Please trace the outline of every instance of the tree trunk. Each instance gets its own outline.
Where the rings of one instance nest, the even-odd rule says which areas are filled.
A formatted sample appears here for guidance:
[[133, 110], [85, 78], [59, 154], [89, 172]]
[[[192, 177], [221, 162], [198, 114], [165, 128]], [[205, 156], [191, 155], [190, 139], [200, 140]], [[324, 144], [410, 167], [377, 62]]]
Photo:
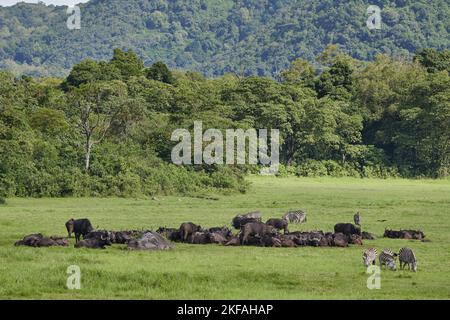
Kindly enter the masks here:
[[89, 137], [88, 136], [86, 143], [85, 163], [85, 169], [87, 173], [89, 170], [90, 165], [90, 161], [92, 146], [93, 144], [91, 142]]

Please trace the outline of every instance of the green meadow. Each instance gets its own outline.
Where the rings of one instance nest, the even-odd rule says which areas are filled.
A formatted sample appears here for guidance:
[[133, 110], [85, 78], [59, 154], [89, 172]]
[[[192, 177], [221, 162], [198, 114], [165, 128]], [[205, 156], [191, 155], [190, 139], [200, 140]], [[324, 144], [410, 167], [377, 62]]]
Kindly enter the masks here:
[[[15, 198], [7, 199], [7, 205], [0, 205], [0, 299], [450, 299], [450, 180], [389, 180], [338, 178], [280, 178], [248, 177], [252, 184], [247, 194], [222, 195], [218, 194], [207, 198], [174, 196], [136, 199], [110, 198], [75, 198], [47, 199]], [[291, 225], [289, 230], [318, 230], [331, 231], [336, 222], [352, 222], [355, 211], [361, 211], [363, 229], [374, 234], [378, 239], [371, 241], [365, 240], [364, 245], [345, 248], [317, 248], [309, 247], [287, 248], [229, 247], [215, 245], [198, 245], [176, 244], [174, 249], [167, 251], [128, 251], [121, 245], [114, 245], [104, 250], [74, 249], [72, 238], [70, 247], [46, 248], [15, 247], [13, 243], [28, 234], [38, 232], [48, 235], [66, 235], [64, 223], [70, 218], [89, 218], [95, 227], [112, 230], [137, 229], [155, 229], [160, 226], [177, 227], [183, 222], [191, 221], [205, 227], [228, 225], [235, 214], [261, 210], [264, 218], [279, 217], [289, 209], [306, 209], [309, 221], [301, 225]], [[362, 250], [367, 247], [388, 248], [396, 251], [405, 246], [413, 248], [418, 260], [418, 272], [381, 270], [381, 289], [369, 290], [366, 285], [368, 276], [362, 262]], [[400, 229], [421, 229], [426, 235], [427, 242], [381, 238], [385, 228]], [[69, 265], [78, 265], [81, 270], [81, 290], [69, 290], [66, 286]]]

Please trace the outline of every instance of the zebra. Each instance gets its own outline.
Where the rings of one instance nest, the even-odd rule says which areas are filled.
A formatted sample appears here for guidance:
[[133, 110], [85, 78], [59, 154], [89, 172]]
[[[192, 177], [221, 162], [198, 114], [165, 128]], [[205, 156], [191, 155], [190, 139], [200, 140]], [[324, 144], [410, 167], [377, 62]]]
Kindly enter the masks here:
[[373, 248], [367, 248], [363, 253], [363, 259], [364, 265], [366, 268], [370, 266], [368, 265], [376, 265], [377, 251], [377, 249]]
[[357, 212], [354, 216], [354, 221], [356, 225], [361, 226], [361, 217], [359, 212]]
[[300, 210], [296, 211], [290, 211], [283, 215], [282, 219], [283, 219], [289, 222], [298, 224], [300, 223], [307, 222], [307, 219], [306, 214], [304, 211]]
[[396, 261], [395, 256], [396, 258], [397, 254], [392, 252], [390, 249], [384, 249], [380, 254], [379, 256], [380, 268], [384, 265], [388, 268], [393, 271], [396, 271]]
[[400, 249], [398, 256], [399, 256], [400, 265], [400, 269], [403, 269], [407, 264], [408, 266], [408, 270], [411, 270], [412, 267], [413, 272], [417, 272], [417, 261], [414, 252], [409, 248], [404, 247]]

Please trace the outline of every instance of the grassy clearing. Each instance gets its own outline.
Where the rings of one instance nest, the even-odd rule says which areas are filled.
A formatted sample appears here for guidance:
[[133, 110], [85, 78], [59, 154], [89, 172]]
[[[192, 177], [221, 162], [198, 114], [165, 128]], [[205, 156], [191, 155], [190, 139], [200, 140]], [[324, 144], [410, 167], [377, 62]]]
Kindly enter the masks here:
[[[450, 181], [438, 181], [333, 179], [251, 177], [252, 187], [247, 195], [218, 196], [218, 201], [195, 198], [161, 197], [156, 200], [142, 199], [8, 199], [7, 204], [0, 207], [0, 298], [51, 299], [177, 299], [181, 298], [194, 299], [450, 299]], [[404, 246], [413, 248], [419, 260], [419, 273], [382, 271], [382, 290], [368, 290], [366, 286], [367, 275], [362, 264], [362, 247], [338, 248], [271, 248], [176, 245], [175, 250], [160, 252], [130, 252], [117, 245], [105, 250], [94, 250], [67, 248], [14, 248], [13, 243], [28, 233], [41, 232], [47, 235], [65, 235], [64, 222], [71, 217], [89, 217], [95, 226], [108, 229], [155, 228], [159, 226], [178, 226], [183, 221], [193, 221], [205, 227], [227, 224], [236, 213], [261, 209], [265, 218], [278, 217], [287, 209], [305, 208], [308, 213], [308, 223], [290, 230], [331, 230], [336, 222], [351, 222], [355, 210], [361, 210], [364, 229], [380, 237], [385, 228], [421, 228], [431, 242], [381, 239], [366, 241], [363, 247], [375, 246], [380, 249], [387, 247], [397, 250]], [[66, 290], [67, 267], [73, 264], [80, 265], [82, 274], [82, 290]]]

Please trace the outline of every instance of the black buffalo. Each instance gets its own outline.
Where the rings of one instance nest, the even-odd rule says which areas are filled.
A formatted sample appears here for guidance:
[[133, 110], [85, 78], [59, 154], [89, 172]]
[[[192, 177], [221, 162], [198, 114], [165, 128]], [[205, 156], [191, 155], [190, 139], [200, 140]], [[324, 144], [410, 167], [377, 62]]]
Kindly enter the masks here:
[[277, 233], [276, 228], [275, 230], [272, 226], [259, 222], [253, 222], [245, 224], [241, 228], [242, 244], [247, 244], [249, 239], [251, 236], [255, 236], [261, 238], [262, 238], [266, 235], [276, 235]]
[[72, 231], [75, 235], [75, 239], [77, 243], [80, 239], [80, 236], [83, 236], [83, 238], [89, 233], [94, 230], [91, 223], [88, 219], [81, 219], [73, 220], [75, 219], [70, 219], [66, 224], [67, 230], [70, 238]]
[[75, 248], [82, 248], [82, 247], [94, 249], [105, 249], [105, 246], [107, 246], [111, 245], [111, 242], [109, 238], [103, 236], [99, 239], [95, 238], [85, 239], [79, 241], [75, 244]]
[[97, 240], [105, 239], [109, 239], [111, 243], [114, 243], [115, 241], [115, 235], [114, 233], [102, 230], [95, 230], [97, 231], [92, 231], [87, 234], [82, 238], [85, 239], [99, 239]]
[[335, 233], [342, 233], [348, 236], [355, 234], [361, 236], [361, 229], [350, 223], [339, 223], [335, 225], [334, 228]]
[[285, 234], [289, 232], [288, 227], [288, 221], [284, 219], [272, 218], [267, 221], [266, 224], [271, 226], [278, 230], [284, 230], [284, 232]]
[[213, 227], [208, 229], [209, 233], [219, 234], [224, 237], [226, 238], [230, 238], [232, 236], [232, 232], [231, 231], [228, 227], [224, 226], [222, 227]]
[[238, 215], [232, 219], [232, 225], [235, 229], [239, 229], [246, 224], [249, 223], [261, 222], [261, 218], [248, 217], [246, 216]]
[[187, 223], [182, 223], [179, 229], [181, 239], [186, 242], [191, 236], [197, 232], [200, 232], [202, 227], [193, 223], [189, 222]]

